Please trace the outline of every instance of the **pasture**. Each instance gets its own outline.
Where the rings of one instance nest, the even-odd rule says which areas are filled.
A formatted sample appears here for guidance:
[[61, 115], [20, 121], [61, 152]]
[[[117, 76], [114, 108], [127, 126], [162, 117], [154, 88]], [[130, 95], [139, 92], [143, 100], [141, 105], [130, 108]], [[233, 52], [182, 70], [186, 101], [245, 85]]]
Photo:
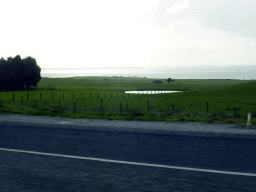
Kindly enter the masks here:
[[[157, 79], [164, 83], [153, 83], [154, 79], [123, 77], [73, 77], [71, 78], [42, 78], [38, 85], [37, 89], [32, 90], [14, 91], [0, 91], [0, 98], [2, 101], [0, 112], [3, 113], [15, 113], [31, 115], [41, 115], [58, 116], [78, 118], [100, 118], [115, 119], [138, 120], [188, 121], [227, 122], [245, 122], [248, 113], [251, 112], [254, 118], [256, 115], [256, 102], [255, 98], [256, 88], [256, 81], [248, 80], [188, 80], [176, 79], [169, 84], [165, 79]], [[177, 90], [182, 92], [161, 94], [127, 94], [123, 91], [133, 91], [136, 90]]]

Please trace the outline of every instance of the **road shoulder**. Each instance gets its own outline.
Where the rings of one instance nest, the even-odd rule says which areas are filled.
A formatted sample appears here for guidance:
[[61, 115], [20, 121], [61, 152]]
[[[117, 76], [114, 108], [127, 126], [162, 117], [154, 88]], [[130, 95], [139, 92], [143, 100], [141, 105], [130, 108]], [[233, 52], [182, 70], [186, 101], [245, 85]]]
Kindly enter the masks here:
[[56, 117], [36, 116], [28, 116], [13, 114], [9, 115], [0, 115], [0, 124], [13, 124], [30, 126], [37, 127], [62, 128], [72, 128], [85, 129], [104, 130], [127, 131], [137, 132], [152, 133], [172, 133], [195, 134], [212, 134], [235, 135], [241, 135], [256, 136], [256, 130], [249, 127], [238, 127], [234, 124], [213, 124], [197, 123], [193, 122], [189, 123], [158, 122], [150, 121], [139, 121], [109, 120], [87, 119], [77, 119]]

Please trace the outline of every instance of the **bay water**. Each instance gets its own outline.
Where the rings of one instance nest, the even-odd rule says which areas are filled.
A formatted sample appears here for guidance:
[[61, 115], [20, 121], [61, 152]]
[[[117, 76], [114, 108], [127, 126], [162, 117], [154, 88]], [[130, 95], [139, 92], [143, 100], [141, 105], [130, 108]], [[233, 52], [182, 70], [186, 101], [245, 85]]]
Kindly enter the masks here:
[[155, 67], [147, 67], [125, 68], [42, 68], [41, 73], [41, 77], [58, 78], [62, 77], [85, 76], [112, 76], [135, 77], [144, 78], [142, 77], [150, 78], [167, 79], [165, 78], [180, 79], [256, 79], [256, 65], [221, 65], [211, 66], [207, 65], [205, 66], [177, 66]]

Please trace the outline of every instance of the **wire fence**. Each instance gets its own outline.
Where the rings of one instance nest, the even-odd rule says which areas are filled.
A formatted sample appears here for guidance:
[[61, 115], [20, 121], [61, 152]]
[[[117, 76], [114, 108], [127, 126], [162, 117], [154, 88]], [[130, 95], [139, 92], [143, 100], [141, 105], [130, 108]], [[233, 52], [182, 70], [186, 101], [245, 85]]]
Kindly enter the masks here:
[[[188, 111], [184, 110], [187, 106], [183, 105], [176, 105], [176, 103], [169, 103], [164, 106], [159, 106], [156, 101], [151, 101], [150, 98], [141, 97], [141, 94], [128, 94], [122, 93], [116, 92], [118, 93], [103, 93], [105, 94], [96, 93], [82, 94], [78, 96], [73, 93], [66, 98], [66, 93], [58, 94], [58, 97], [53, 93], [46, 95], [48, 96], [44, 98], [42, 93], [39, 94], [36, 99], [34, 95], [30, 99], [30, 94], [26, 93], [19, 97], [13, 93], [8, 100], [2, 100], [0, 97], [0, 105], [4, 104], [4, 103], [15, 106], [24, 106], [32, 108], [40, 108], [44, 107], [51, 108], [57, 110], [72, 112], [76, 113], [87, 112], [102, 112], [106, 111], [120, 113], [120, 114], [129, 113], [160, 113], [173, 116], [182, 114], [189, 113]], [[205, 102], [197, 106], [191, 104], [190, 108], [194, 109], [195, 112], [199, 112], [205, 114], [211, 113], [211, 103]], [[242, 114], [238, 112], [242, 109], [235, 107], [229, 110], [230, 111], [229, 115], [235, 118], [239, 118]], [[136, 98], [136, 103], [131, 103], [130, 98]]]

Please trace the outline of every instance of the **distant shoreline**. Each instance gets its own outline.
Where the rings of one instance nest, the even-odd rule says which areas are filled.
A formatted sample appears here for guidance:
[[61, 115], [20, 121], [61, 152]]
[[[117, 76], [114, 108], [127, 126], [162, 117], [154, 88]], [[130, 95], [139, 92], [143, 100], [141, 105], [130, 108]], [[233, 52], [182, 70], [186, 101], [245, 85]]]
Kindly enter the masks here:
[[90, 76], [94, 76], [111, 77], [115, 76], [122, 77], [120, 76], [127, 77], [151, 78], [162, 79], [170, 78], [175, 79], [235, 79], [244, 80], [242, 79], [250, 80], [254, 80], [256, 73], [256, 66], [252, 65], [245, 66], [198, 66], [190, 67], [178, 66], [165, 68], [161, 67], [157, 68], [143, 68], [139, 67], [135, 68], [66, 68], [60, 69], [54, 68], [50, 69], [45, 68], [41, 69], [41, 77], [58, 78], [73, 77]]
[[[94, 75], [96, 76], [75, 76], [59, 77], [41, 77], [44, 78], [76, 78], [91, 77], [95, 77], [110, 78], [131, 78], [133, 79], [134, 77], [117, 76], [100, 76]], [[256, 81], [256, 79], [183, 79], [186, 80], [239, 80], [243, 81], [244, 80], [249, 81], [247, 80], [251, 81], [249, 80], [254, 81]], [[147, 79], [167, 79], [165, 78], [146, 78]], [[146, 77], [135, 77], [141, 79], [142, 79]], [[177, 80], [184, 80], [182, 79], [178, 79], [177, 77]]]

